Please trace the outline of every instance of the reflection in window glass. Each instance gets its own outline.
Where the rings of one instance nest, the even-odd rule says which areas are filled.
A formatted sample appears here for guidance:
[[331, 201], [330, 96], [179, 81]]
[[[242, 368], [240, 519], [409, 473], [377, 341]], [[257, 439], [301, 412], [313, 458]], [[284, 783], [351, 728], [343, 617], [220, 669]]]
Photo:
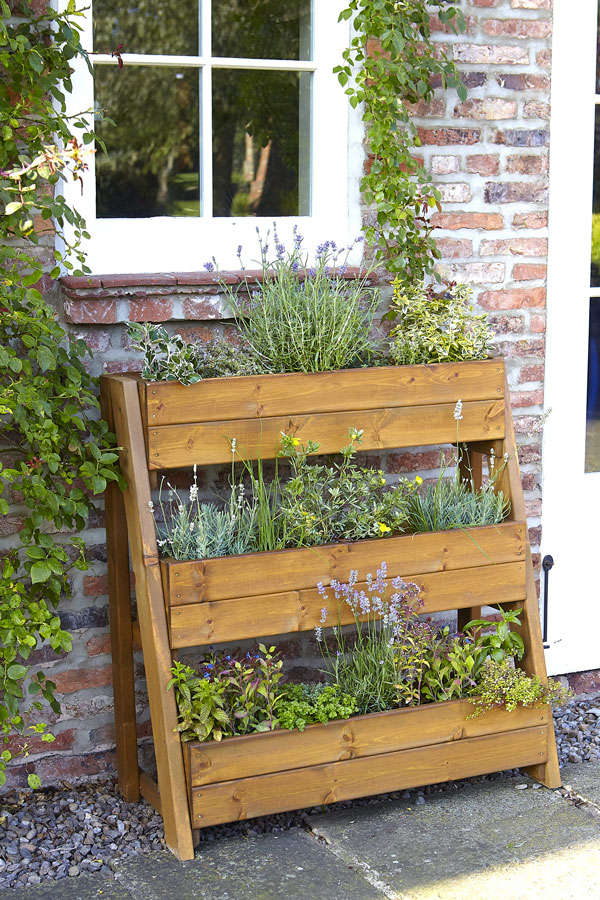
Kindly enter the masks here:
[[600, 298], [592, 298], [590, 302], [589, 337], [588, 365], [587, 405], [585, 472], [600, 472]]
[[595, 112], [595, 132], [594, 155], [593, 196], [592, 232], [591, 253], [591, 286], [600, 286], [600, 107], [597, 106]]
[[216, 0], [212, 5], [212, 56], [274, 59], [311, 59], [310, 22], [310, 0]]
[[199, 70], [170, 67], [126, 66], [121, 70], [112, 65], [94, 67], [95, 107], [102, 110], [117, 124], [99, 121], [96, 126], [98, 136], [106, 143], [107, 155], [98, 147], [96, 158], [96, 204], [98, 217], [198, 216], [200, 212], [199, 189]]
[[213, 200], [215, 216], [288, 216], [309, 214], [310, 201], [308, 175], [310, 139], [309, 127], [310, 89], [310, 75], [306, 73], [214, 69], [213, 74]]
[[133, 0], [129, 4], [119, 0], [93, 0], [94, 51], [102, 53], [113, 51], [122, 44], [121, 53], [198, 55], [198, 0]]

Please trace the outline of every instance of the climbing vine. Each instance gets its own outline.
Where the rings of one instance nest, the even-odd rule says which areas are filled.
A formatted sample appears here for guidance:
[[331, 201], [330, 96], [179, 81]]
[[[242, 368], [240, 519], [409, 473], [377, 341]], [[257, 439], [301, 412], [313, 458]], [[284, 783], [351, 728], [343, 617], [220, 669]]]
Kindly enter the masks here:
[[7, 536], [0, 549], [0, 745], [0, 785], [5, 781], [5, 766], [15, 754], [26, 750], [27, 737], [34, 732], [51, 741], [46, 725], [38, 721], [44, 700], [58, 713], [53, 683], [28, 662], [33, 652], [44, 642], [57, 653], [71, 649], [71, 639], [56, 612], [60, 600], [70, 595], [70, 570], [87, 568], [83, 543], [74, 533], [83, 530], [94, 507], [93, 496], [102, 493], [109, 481], [118, 479], [115, 454], [106, 423], [98, 419], [97, 385], [86, 369], [87, 344], [68, 335], [58, 322], [55, 311], [43, 298], [37, 284], [43, 276], [44, 240], [53, 242], [55, 229], [63, 238], [64, 252], [55, 250], [51, 279], [59, 276], [62, 266], [78, 275], [88, 272], [81, 243], [86, 236], [84, 221], [56, 190], [60, 179], [78, 178], [87, 164], [85, 147], [94, 140], [84, 117], [67, 115], [66, 96], [71, 89], [72, 60], [85, 55], [79, 42], [78, 13], [72, 0], [64, 13], [49, 8], [40, 14], [24, 0], [0, 1], [0, 323], [0, 527]]
[[424, 275], [433, 273], [434, 260], [440, 256], [433, 237], [430, 213], [440, 205], [440, 195], [427, 171], [413, 154], [420, 143], [417, 129], [410, 117], [412, 105], [432, 99], [436, 82], [447, 88], [456, 88], [460, 99], [466, 98], [466, 90], [453, 63], [442, 49], [431, 41], [430, 15], [435, 8], [441, 21], [461, 32], [465, 27], [464, 18], [452, 0], [350, 0], [339, 19], [351, 19], [354, 35], [342, 63], [335, 70], [353, 108], [361, 106], [371, 158], [361, 184], [364, 200], [375, 208], [376, 222], [368, 226], [366, 236], [376, 247], [377, 259], [389, 270], [414, 283], [422, 281]]

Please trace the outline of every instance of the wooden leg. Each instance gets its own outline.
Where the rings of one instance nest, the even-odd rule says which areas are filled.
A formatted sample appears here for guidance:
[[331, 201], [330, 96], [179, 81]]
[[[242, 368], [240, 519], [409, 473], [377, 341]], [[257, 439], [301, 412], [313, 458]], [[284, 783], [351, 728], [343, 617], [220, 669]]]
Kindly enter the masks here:
[[479, 619], [481, 616], [481, 606], [475, 606], [477, 607], [472, 607], [460, 609], [457, 612], [457, 631], [463, 631], [468, 622], [474, 619]]
[[[119, 487], [111, 482], [105, 494], [109, 606], [113, 679], [116, 752], [119, 790], [128, 802], [137, 802], [140, 797], [138, 767], [133, 646], [128, 542], [123, 495]], [[103, 415], [114, 429], [109, 399], [103, 392]]]
[[142, 643], [157, 767], [159, 797], [167, 844], [180, 860], [194, 859], [194, 849], [181, 741], [177, 732], [177, 710], [173, 691], [167, 691], [167, 684], [171, 676], [172, 660], [153, 518], [149, 505], [151, 497], [137, 387], [132, 380], [115, 378], [111, 383], [112, 403], [120, 452], [121, 469], [127, 482], [125, 501], [136, 587], [138, 618]]

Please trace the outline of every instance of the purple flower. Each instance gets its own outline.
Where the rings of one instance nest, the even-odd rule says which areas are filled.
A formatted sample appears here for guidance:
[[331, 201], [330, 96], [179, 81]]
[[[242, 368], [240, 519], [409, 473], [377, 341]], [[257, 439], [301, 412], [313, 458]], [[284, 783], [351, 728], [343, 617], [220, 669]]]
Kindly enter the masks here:
[[291, 267], [294, 272], [297, 272], [299, 268], [299, 263], [297, 262], [293, 262]]
[[213, 263], [211, 262], [206, 262], [203, 264], [206, 271], [210, 273], [211, 272], [213, 272], [215, 268]]
[[316, 270], [314, 267], [309, 269], [309, 273], [310, 277], [315, 277], [316, 275]]

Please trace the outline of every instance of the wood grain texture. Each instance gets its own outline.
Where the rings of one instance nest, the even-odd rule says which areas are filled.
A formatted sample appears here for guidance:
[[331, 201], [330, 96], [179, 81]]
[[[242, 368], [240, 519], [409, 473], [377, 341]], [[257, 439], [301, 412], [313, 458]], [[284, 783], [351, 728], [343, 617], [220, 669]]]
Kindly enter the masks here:
[[316, 373], [296, 373], [209, 379], [187, 386], [174, 382], [139, 382], [143, 387], [142, 407], [145, 425], [154, 426], [331, 412], [348, 412], [352, 410], [448, 403], [455, 403], [460, 397], [463, 401], [501, 399], [504, 391], [504, 364], [501, 359], [421, 366], [384, 367]]
[[[166, 469], [223, 463], [231, 460], [231, 439], [236, 438], [238, 455], [246, 459], [261, 457], [265, 459], [275, 457], [280, 450], [281, 433], [292, 435], [304, 443], [311, 439], [320, 443], [320, 453], [336, 453], [348, 443], [348, 428], [353, 427], [363, 430], [361, 450], [369, 450], [449, 443], [456, 439], [457, 425], [454, 415], [455, 403], [410, 407], [366, 409], [356, 408], [352, 411], [296, 415], [152, 427], [147, 431], [149, 469]], [[460, 424], [460, 438], [465, 441], [502, 439], [504, 435], [504, 399], [464, 402], [463, 418]]]
[[[169, 610], [171, 648], [179, 648], [310, 630], [320, 623], [323, 606], [329, 606], [330, 614], [327, 625], [352, 623], [354, 619], [350, 608], [345, 604], [338, 610], [332, 591], [327, 591], [330, 599], [327, 604], [316, 588], [298, 591], [176, 606]], [[470, 612], [486, 605], [525, 600], [525, 562], [514, 562], [470, 569], [452, 570], [426, 575], [405, 575], [405, 580], [417, 583], [421, 589], [421, 596], [424, 602], [423, 613], [429, 614], [450, 609], [469, 608], [463, 625], [475, 616]], [[365, 589], [365, 583], [356, 585]]]
[[[114, 699], [115, 739], [119, 790], [128, 802], [138, 802], [140, 794], [138, 767], [133, 646], [133, 633], [129, 568], [129, 547], [123, 493], [114, 482], [108, 484], [105, 494], [105, 502], [109, 611]], [[114, 432], [115, 425], [108, 383], [104, 380], [101, 384], [101, 414]]]
[[162, 808], [158, 786], [155, 780], [147, 773], [140, 768], [139, 775], [140, 793], [147, 802], [162, 816]]
[[548, 727], [542, 726], [488, 735], [412, 749], [347, 760], [192, 788], [192, 815], [194, 827], [201, 827], [299, 808], [330, 803], [390, 791], [412, 788], [422, 785], [439, 783], [499, 770], [533, 764], [545, 759]]
[[194, 854], [186, 784], [180, 738], [174, 730], [177, 724], [177, 712], [173, 692], [166, 691], [172, 664], [154, 525], [149, 505], [150, 492], [137, 387], [133, 379], [111, 378], [110, 382], [111, 400], [122, 472], [128, 484], [124, 499], [135, 579], [138, 619], [144, 655], [144, 662], [154, 741], [161, 806], [167, 846], [181, 859], [192, 859]]
[[[526, 599], [521, 616], [520, 633], [524, 641], [525, 652], [521, 665], [528, 674], [535, 674], [545, 683], [547, 679], [537, 592], [529, 542], [527, 540], [526, 553]], [[507, 403], [505, 415], [505, 452], [509, 455], [505, 473], [512, 502], [512, 515], [526, 521], [526, 510], [524, 501], [511, 406]], [[548, 730], [548, 743], [546, 761], [526, 768], [529, 775], [548, 787], [554, 789], [561, 786], [562, 782], [558, 760], [554, 727], [552, 725]], [[506, 397], [510, 397], [506, 381], [505, 386]]]
[[357, 570], [361, 579], [385, 561], [391, 576], [419, 575], [450, 570], [473, 568], [510, 562], [525, 561], [526, 531], [524, 523], [503, 523], [499, 525], [462, 530], [399, 536], [294, 549], [194, 561], [160, 560], [169, 605], [177, 605], [310, 589], [314, 589], [319, 582], [328, 585], [332, 578], [347, 581], [351, 569]]
[[521, 707], [509, 713], [502, 709], [493, 709], [478, 717], [471, 718], [474, 708], [467, 700], [460, 700], [394, 710], [309, 726], [303, 732], [283, 730], [226, 739], [220, 742], [189, 743], [184, 749], [189, 761], [189, 778], [191, 787], [350, 759], [415, 748], [502, 732], [507, 733], [520, 729], [548, 725], [548, 708], [528, 709]]

